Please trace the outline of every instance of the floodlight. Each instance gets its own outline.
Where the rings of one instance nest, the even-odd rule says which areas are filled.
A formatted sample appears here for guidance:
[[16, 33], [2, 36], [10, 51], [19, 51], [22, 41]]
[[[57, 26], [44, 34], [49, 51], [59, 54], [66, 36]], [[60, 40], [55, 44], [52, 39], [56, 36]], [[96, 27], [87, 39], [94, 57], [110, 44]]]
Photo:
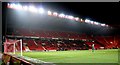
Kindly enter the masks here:
[[40, 14], [44, 13], [44, 9], [42, 8], [40, 8], [39, 11], [39, 13], [42, 13]]
[[107, 27], [109, 26], [107, 25], [106, 25]]
[[68, 15], [65, 15], [65, 18], [68, 18]]
[[22, 5], [18, 4], [16, 5], [14, 5], [16, 9], [22, 10]]
[[57, 12], [53, 12], [53, 15], [56, 16], [59, 14]]
[[95, 25], [99, 25], [101, 23], [95, 22], [94, 23]]
[[83, 21], [83, 19], [80, 20]]
[[71, 16], [68, 16], [68, 19], [73, 19], [75, 17]]
[[52, 15], [52, 12], [50, 11], [48, 11], [48, 15]]
[[14, 8], [15, 6], [15, 4], [10, 4], [10, 8]]
[[89, 22], [92, 24], [95, 22], [91, 21]]
[[9, 2], [7, 5], [8, 9], [10, 6]]
[[88, 23], [91, 21], [87, 19], [86, 20], [85, 18], [85, 22]]
[[65, 15], [63, 14], [59, 14], [59, 17], [65, 17]]
[[101, 26], [105, 26], [105, 24], [101, 24]]
[[10, 6], [9, 2], [7, 5]]
[[30, 12], [38, 12], [38, 10], [33, 6], [29, 6], [29, 8], [28, 8]]
[[10, 8], [22, 10], [22, 5], [18, 4], [13, 4], [15, 3], [9, 4], [8, 2], [8, 7]]
[[27, 6], [23, 6], [23, 10], [28, 10], [28, 7]]
[[77, 20], [75, 21], [78, 21], [80, 19], [77, 17], [73, 19]]
[[11, 8], [11, 4], [8, 3], [7, 6], [9, 8]]

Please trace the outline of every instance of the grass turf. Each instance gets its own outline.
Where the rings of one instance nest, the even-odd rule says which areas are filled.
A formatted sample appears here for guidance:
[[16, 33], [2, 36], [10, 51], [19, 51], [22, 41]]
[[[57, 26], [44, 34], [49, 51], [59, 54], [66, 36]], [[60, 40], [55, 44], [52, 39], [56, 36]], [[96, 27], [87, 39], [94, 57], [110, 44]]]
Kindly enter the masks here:
[[23, 52], [23, 56], [25, 56], [38, 59], [46, 62], [61, 63], [118, 63], [118, 49], [109, 49], [107, 50], [95, 50], [95, 52], [93, 52], [90, 50], [84, 50], [70, 51], [57, 51], [43, 52]]

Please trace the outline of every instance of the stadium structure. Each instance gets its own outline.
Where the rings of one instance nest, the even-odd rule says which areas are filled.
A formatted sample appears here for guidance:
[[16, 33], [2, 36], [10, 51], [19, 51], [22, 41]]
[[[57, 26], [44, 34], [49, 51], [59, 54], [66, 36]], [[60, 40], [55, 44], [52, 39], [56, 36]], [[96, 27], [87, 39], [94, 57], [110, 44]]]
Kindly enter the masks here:
[[[119, 41], [120, 36], [117, 34], [115, 34], [112, 32], [114, 28], [112, 26], [87, 19], [78, 17], [77, 16], [67, 15], [63, 13], [54, 12], [54, 11], [47, 9], [41, 8], [43, 7], [38, 8], [37, 6], [34, 6], [22, 3], [5, 3], [5, 13], [6, 11], [4, 18], [4, 25], [3, 46], [4, 46], [3, 63], [6, 64], [10, 64], [12, 65], [16, 63], [18, 64], [29, 65], [35, 64], [35, 61], [36, 61], [37, 64], [41, 63], [42, 63], [42, 61], [53, 63], [100, 63], [112, 63], [110, 62], [116, 63], [118, 62], [118, 58], [117, 51], [120, 46], [119, 45], [120, 39]], [[95, 52], [92, 52], [92, 46], [94, 43], [95, 47]], [[103, 60], [98, 57], [108, 57], [103, 59], [105, 60]], [[97, 58], [98, 61], [92, 60], [90, 60], [95, 58]], [[97, 56], [93, 58], [94, 55]], [[34, 62], [35, 57], [36, 59]], [[85, 56], [86, 58], [86, 59], [84, 58]], [[84, 55], [87, 54], [89, 55]], [[72, 59], [74, 60], [69, 60]], [[83, 53], [83, 57], [82, 55]]]

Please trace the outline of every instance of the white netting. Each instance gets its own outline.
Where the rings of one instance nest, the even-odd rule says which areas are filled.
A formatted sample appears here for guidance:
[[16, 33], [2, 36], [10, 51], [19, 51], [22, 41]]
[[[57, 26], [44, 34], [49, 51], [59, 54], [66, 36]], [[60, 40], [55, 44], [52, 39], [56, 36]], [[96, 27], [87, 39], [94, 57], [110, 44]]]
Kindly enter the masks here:
[[18, 40], [6, 39], [5, 43], [4, 44], [4, 51], [5, 53], [9, 52], [20, 51], [20, 41]]

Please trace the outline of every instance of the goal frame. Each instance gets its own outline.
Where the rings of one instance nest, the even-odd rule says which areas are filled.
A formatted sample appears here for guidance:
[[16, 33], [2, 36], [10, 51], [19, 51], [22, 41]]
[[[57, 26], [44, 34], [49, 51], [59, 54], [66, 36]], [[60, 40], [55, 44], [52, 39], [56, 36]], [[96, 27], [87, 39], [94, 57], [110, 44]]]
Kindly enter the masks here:
[[22, 44], [22, 39], [16, 41], [12, 43], [11, 43], [6, 40], [4, 44], [4, 53], [8, 53], [6, 52], [7, 50], [7, 44], [13, 44], [13, 52], [15, 55], [16, 50], [15, 52], [16, 47], [15, 49], [15, 44], [18, 42], [20, 42], [20, 50], [21, 54], [19, 55], [23, 56], [23, 55], [22, 51], [23, 53], [22, 48], [23, 45]]

